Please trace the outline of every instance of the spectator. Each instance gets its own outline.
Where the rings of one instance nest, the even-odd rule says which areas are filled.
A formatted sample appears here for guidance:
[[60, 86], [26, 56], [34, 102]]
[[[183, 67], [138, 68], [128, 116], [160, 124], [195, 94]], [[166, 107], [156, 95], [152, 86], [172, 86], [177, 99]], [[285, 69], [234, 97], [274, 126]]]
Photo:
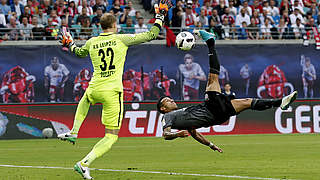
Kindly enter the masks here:
[[261, 26], [261, 30], [263, 39], [272, 39], [271, 32], [272, 25], [269, 23], [269, 19], [267, 17], [264, 22]]
[[230, 14], [235, 17], [237, 14], [237, 9], [238, 8], [234, 7], [234, 1], [233, 0], [229, 0], [229, 7], [228, 7], [230, 10]]
[[240, 26], [241, 28], [242, 22], [246, 22], [246, 24], [250, 24], [250, 18], [246, 13], [246, 11], [243, 7], [240, 11], [240, 15], [239, 13], [236, 17], [236, 21], [235, 24], [236, 26]]
[[50, 14], [50, 13], [53, 8], [51, 7], [50, 0], [43, 0], [43, 2], [40, 6], [40, 9], [42, 9], [44, 14]]
[[183, 99], [186, 100], [194, 100], [199, 99], [199, 91], [200, 81], [206, 81], [206, 77], [201, 67], [198, 63], [193, 62], [193, 56], [187, 53], [184, 57], [184, 64], [180, 64], [179, 67], [179, 72], [183, 77]]
[[239, 11], [242, 11], [240, 10], [245, 9], [245, 13], [249, 16], [253, 15], [252, 14], [252, 10], [250, 6], [248, 6], [248, 1], [246, 0], [244, 0], [242, 4], [242, 6], [240, 6]]
[[38, 40], [43, 40], [44, 38], [45, 32], [44, 27], [43, 25], [38, 23], [38, 17], [36, 16], [35, 15], [32, 19], [32, 36], [33, 38], [31, 39]]
[[196, 17], [192, 12], [192, 7], [189, 5], [188, 4], [186, 10], [183, 14], [182, 12], [182, 18], [181, 27], [185, 28], [191, 26], [191, 25], [196, 26], [197, 24]]
[[269, 19], [269, 21], [272, 25], [273, 24], [275, 23], [272, 17], [273, 16], [268, 15], [268, 14], [267, 10], [263, 10], [263, 12], [260, 17], [260, 22], [265, 22], [265, 19]]
[[283, 15], [283, 12], [286, 11], [287, 13], [291, 10], [290, 7], [288, 0], [282, 0], [281, 4], [280, 5], [280, 15]]
[[249, 39], [256, 40], [260, 39], [259, 38], [259, 28], [255, 22], [255, 18], [252, 17], [250, 20], [250, 25], [248, 27], [248, 35]]
[[296, 19], [300, 19], [301, 23], [304, 24], [305, 22], [304, 23], [304, 18], [302, 16], [299, 12], [299, 8], [298, 10], [297, 8], [293, 10], [295, 11], [291, 14], [290, 14], [289, 18], [290, 16], [290, 21], [293, 26], [296, 22]]
[[133, 5], [132, 1], [128, 1], [128, 7], [130, 8], [129, 15], [129, 16], [133, 17], [134, 15], [135, 17], [136, 11], [133, 7]]
[[126, 0], [119, 0], [120, 7], [121, 6], [127, 5], [126, 4]]
[[135, 31], [132, 18], [128, 17], [126, 23], [127, 24], [123, 24], [121, 25], [122, 29], [121, 27], [122, 30], [122, 33], [127, 34], [134, 34], [135, 32]]
[[205, 16], [205, 9], [202, 8], [200, 12], [200, 14], [197, 18], [197, 23], [201, 23], [201, 26], [208, 26], [209, 25], [207, 16]]
[[94, 13], [96, 13], [97, 9], [100, 8], [101, 8], [104, 14], [106, 11], [107, 10], [105, 4], [104, 6], [104, 1], [102, 0], [96, 0], [96, 4], [92, 7]]
[[254, 0], [253, 2], [253, 6], [252, 4], [251, 8], [254, 13], [254, 11], [258, 11], [258, 13], [262, 13], [263, 11], [263, 7], [260, 5], [259, 0]]
[[45, 34], [46, 40], [53, 40], [57, 39], [58, 32], [57, 25], [58, 25], [55, 21], [54, 23], [52, 18], [48, 18], [48, 24], [45, 28]]
[[221, 25], [222, 31], [222, 39], [229, 40], [231, 37], [230, 32], [231, 34], [230, 30], [231, 32], [231, 26], [227, 18], [224, 18], [222, 21], [222, 27]]
[[225, 4], [225, 0], [219, 0], [219, 5], [215, 6], [214, 9], [217, 10], [218, 15], [221, 16], [223, 15], [226, 7]]
[[294, 2], [292, 6], [292, 10], [295, 11], [297, 8], [299, 12], [302, 16], [303, 15], [305, 14], [303, 8], [303, 6], [299, 4], [299, 0], [294, 0]]
[[240, 27], [239, 32], [238, 39], [244, 40], [248, 39], [248, 33], [247, 24], [244, 20], [242, 23], [241, 29]]
[[121, 9], [119, 0], [115, 0], [113, 6], [111, 10], [112, 10], [115, 15], [118, 15], [122, 12], [124, 11]]
[[129, 15], [130, 9], [129, 7], [125, 7], [124, 10], [123, 14], [121, 16], [120, 14], [119, 24], [125, 24], [127, 20], [128, 17], [129, 19]]
[[28, 23], [28, 21], [27, 17], [23, 17], [22, 20], [22, 22], [19, 27], [20, 31], [20, 35], [22, 38], [22, 40], [30, 40], [31, 38], [32, 25]]
[[288, 16], [288, 11], [283, 11], [283, 13], [282, 17], [284, 20], [286, 24], [286, 25], [290, 25], [291, 24], [289, 14]]
[[1, 9], [3, 14], [6, 16], [10, 15], [11, 14], [11, 10], [10, 6], [7, 5], [7, 0], [1, 0], [0, 6], [0, 10]]
[[50, 14], [50, 18], [52, 18], [52, 21], [57, 23], [59, 26], [61, 23], [61, 19], [57, 14], [56, 10], [51, 10]]
[[42, 26], [46, 26], [48, 23], [48, 19], [46, 15], [44, 14], [44, 10], [43, 9], [39, 9], [39, 14], [34, 16], [37, 16], [38, 22], [38, 23], [44, 25]]
[[87, 14], [87, 8], [82, 8], [82, 10], [81, 15], [79, 15], [76, 21], [76, 24], [81, 25], [83, 24], [85, 19], [87, 18], [91, 19], [90, 18]]
[[88, 17], [84, 19], [81, 29], [80, 36], [80, 40], [85, 40], [90, 38], [92, 33], [92, 29], [90, 23], [91, 25], [90, 20], [90, 18]]
[[[199, 8], [201, 7], [199, 1], [200, 0], [193, 0], [191, 1], [192, 9]], [[194, 11], [194, 13], [195, 13], [195, 12]]]
[[0, 25], [1, 27], [5, 27], [7, 23], [6, 24], [6, 19], [4, 13], [3, 15], [1, 8], [0, 10]]
[[317, 3], [315, 2], [314, 1], [311, 5], [310, 10], [309, 8], [309, 12], [313, 15], [311, 16], [317, 16], [319, 14], [319, 10], [317, 6]]
[[28, 21], [28, 23], [31, 23], [32, 22], [32, 18], [33, 16], [31, 14], [30, 8], [27, 6], [25, 6], [24, 9], [24, 14], [21, 15], [19, 19], [20, 22], [22, 22], [22, 18], [25, 17], [27, 17]]
[[212, 15], [212, 7], [210, 5], [210, 1], [208, 0], [204, 2], [204, 6], [200, 9], [204, 9], [206, 17], [207, 16]]
[[176, 2], [176, 6], [177, 7], [173, 8], [172, 13], [172, 27], [181, 27], [182, 19], [182, 15], [184, 11], [183, 10], [182, 6], [182, 2], [183, 1], [179, 0]]
[[98, 8], [96, 12], [97, 14], [94, 18], [93, 16], [92, 23], [92, 24], [96, 24], [94, 25], [98, 26], [100, 25], [100, 18], [102, 17], [103, 13], [102, 9], [100, 8]]
[[142, 17], [140, 17], [136, 20], [138, 20], [138, 23], [134, 26], [135, 28], [135, 33], [139, 33], [146, 32], [148, 31], [148, 27], [144, 24], [144, 18]]
[[276, 4], [275, 0], [270, 0], [271, 15], [271, 16], [275, 17], [273, 16], [279, 16], [280, 14], [279, 8], [275, 6], [277, 5]]
[[24, 6], [18, 1], [20, 0], [14, 0], [14, 2], [11, 6], [11, 12], [16, 12], [16, 13], [18, 17], [22, 14], [24, 14]]
[[[292, 5], [295, 4], [295, 1], [298, 1], [297, 5], [302, 6], [300, 7], [304, 8], [304, 2], [303, 1], [305, 0], [291, 0], [291, 3]], [[294, 9], [294, 8], [293, 7], [293, 9]]]
[[310, 18], [310, 20], [308, 22], [305, 26], [305, 30], [309, 39], [313, 39], [314, 37], [314, 29], [316, 29], [317, 25], [316, 27], [314, 18]]
[[58, 0], [56, 1], [57, 5], [56, 12], [59, 17], [62, 17], [60, 16], [65, 15], [65, 9], [67, 9], [64, 5], [64, 0]]
[[218, 12], [215, 8], [212, 12], [212, 16], [210, 16], [209, 21], [212, 19], [214, 19], [218, 26], [219, 25], [221, 24], [220, 16], [219, 18]]
[[38, 10], [39, 9], [35, 6], [33, 6], [33, 4], [32, 0], [27, 0], [27, 6], [28, 6], [30, 10], [30, 14], [32, 15], [37, 14]]
[[303, 24], [302, 24], [300, 19], [298, 17], [296, 20], [296, 23], [292, 25], [293, 30], [295, 37], [295, 39], [299, 39], [302, 38], [302, 37], [305, 33], [305, 28]]
[[221, 18], [223, 22], [225, 18], [226, 20], [227, 18], [227, 22], [228, 21], [230, 25], [235, 23], [234, 17], [230, 14], [230, 9], [229, 8], [225, 8], [224, 16], [223, 14]]
[[285, 39], [287, 38], [288, 30], [286, 23], [284, 18], [281, 18], [279, 22], [279, 25], [277, 25], [277, 30], [279, 35], [278, 38], [281, 39]]
[[7, 28], [9, 28], [10, 29], [7, 34], [6, 34], [4, 39], [13, 40], [18, 40], [19, 34], [16, 24], [16, 18], [12, 16], [11, 15], [9, 22], [9, 24], [7, 24]]
[[83, 11], [81, 10], [85, 7], [87, 14], [87, 16], [89, 16], [93, 15], [93, 11], [91, 7], [87, 4], [87, 0], [82, 0], [82, 6], [78, 6], [78, 9], [77, 9], [79, 13]]
[[233, 0], [233, 3], [234, 7], [239, 8], [241, 4], [241, 0]]
[[272, 16], [272, 11], [271, 13], [272, 10], [270, 6], [269, 7], [269, 2], [268, 1], [264, 1], [263, 4], [263, 11], [266, 11], [268, 16]]
[[257, 25], [260, 25], [261, 24], [259, 15], [258, 10], [255, 10], [253, 13], [252, 19], [253, 17], [255, 21], [256, 26]]
[[75, 4], [74, 0], [70, 1], [72, 2], [69, 2], [68, 8], [69, 16], [73, 18], [74, 18], [75, 15], [78, 14], [78, 11]]
[[222, 38], [222, 31], [221, 26], [219, 26], [215, 20], [215, 19], [212, 18], [210, 21], [209, 25], [209, 29], [208, 31], [216, 35], [216, 36], [218, 40], [221, 36]]

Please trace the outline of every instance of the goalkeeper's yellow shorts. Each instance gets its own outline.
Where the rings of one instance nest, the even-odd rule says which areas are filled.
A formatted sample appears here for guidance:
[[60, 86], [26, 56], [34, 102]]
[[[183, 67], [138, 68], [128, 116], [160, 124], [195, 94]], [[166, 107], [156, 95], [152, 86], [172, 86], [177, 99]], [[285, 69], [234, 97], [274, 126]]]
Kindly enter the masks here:
[[93, 91], [89, 86], [84, 95], [85, 96], [86, 95], [91, 104], [100, 103], [102, 103], [103, 106], [101, 120], [102, 124], [108, 129], [120, 129], [122, 121], [123, 115], [123, 94], [122, 92], [112, 91]]

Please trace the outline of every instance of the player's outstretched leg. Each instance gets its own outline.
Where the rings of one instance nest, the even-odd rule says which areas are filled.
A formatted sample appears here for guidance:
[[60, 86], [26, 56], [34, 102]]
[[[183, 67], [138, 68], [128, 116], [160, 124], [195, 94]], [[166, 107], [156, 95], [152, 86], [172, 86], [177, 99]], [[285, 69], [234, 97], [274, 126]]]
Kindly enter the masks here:
[[78, 133], [81, 126], [81, 125], [86, 117], [90, 106], [90, 103], [87, 97], [86, 92], [81, 99], [78, 105], [75, 116], [73, 127], [70, 132], [65, 133], [61, 134], [58, 135], [58, 138], [62, 140], [70, 142], [73, 144], [75, 144]]

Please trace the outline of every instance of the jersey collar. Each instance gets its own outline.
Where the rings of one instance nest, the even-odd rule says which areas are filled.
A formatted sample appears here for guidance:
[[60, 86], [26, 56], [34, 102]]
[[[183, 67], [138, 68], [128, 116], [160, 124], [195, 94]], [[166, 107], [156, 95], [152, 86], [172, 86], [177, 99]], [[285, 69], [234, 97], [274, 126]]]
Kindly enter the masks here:
[[113, 32], [108, 32], [106, 33], [100, 33], [99, 37], [100, 36], [108, 36], [113, 34]]

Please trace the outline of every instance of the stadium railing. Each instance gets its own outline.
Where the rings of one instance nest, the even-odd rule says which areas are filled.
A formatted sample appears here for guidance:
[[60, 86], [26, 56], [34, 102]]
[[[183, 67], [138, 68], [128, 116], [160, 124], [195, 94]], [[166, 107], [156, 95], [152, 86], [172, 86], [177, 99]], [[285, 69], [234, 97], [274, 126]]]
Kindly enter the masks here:
[[[196, 29], [205, 29], [208, 31], [214, 32], [219, 40], [248, 40], [252, 39], [256, 40], [273, 39], [281, 40], [282, 39], [288, 40], [299, 39], [303, 39], [307, 32], [308, 32], [310, 39], [313, 39], [313, 33], [312, 29], [301, 29], [285, 28], [280, 32], [278, 28], [244, 27], [246, 28], [238, 27], [231, 27], [225, 28], [218, 26], [212, 28], [208, 27], [191, 27], [170, 27], [170, 29], [174, 34], [178, 34], [179, 32], [186, 31], [192, 32]], [[60, 28], [44, 28], [39, 30], [39, 28], [35, 29], [8, 28], [0, 28], [0, 39], [9, 41], [16, 40], [57, 40], [60, 32]], [[85, 28], [78, 26], [73, 26], [69, 29], [73, 37], [77, 40], [86, 40], [91, 37], [98, 36], [102, 31], [101, 27], [95, 27]], [[150, 27], [143, 29], [139, 28], [127, 27], [118, 27], [118, 33], [126, 33], [131, 34], [145, 30], [146, 31], [150, 29]], [[160, 33], [158, 39], [165, 39], [167, 32], [164, 28]]]

